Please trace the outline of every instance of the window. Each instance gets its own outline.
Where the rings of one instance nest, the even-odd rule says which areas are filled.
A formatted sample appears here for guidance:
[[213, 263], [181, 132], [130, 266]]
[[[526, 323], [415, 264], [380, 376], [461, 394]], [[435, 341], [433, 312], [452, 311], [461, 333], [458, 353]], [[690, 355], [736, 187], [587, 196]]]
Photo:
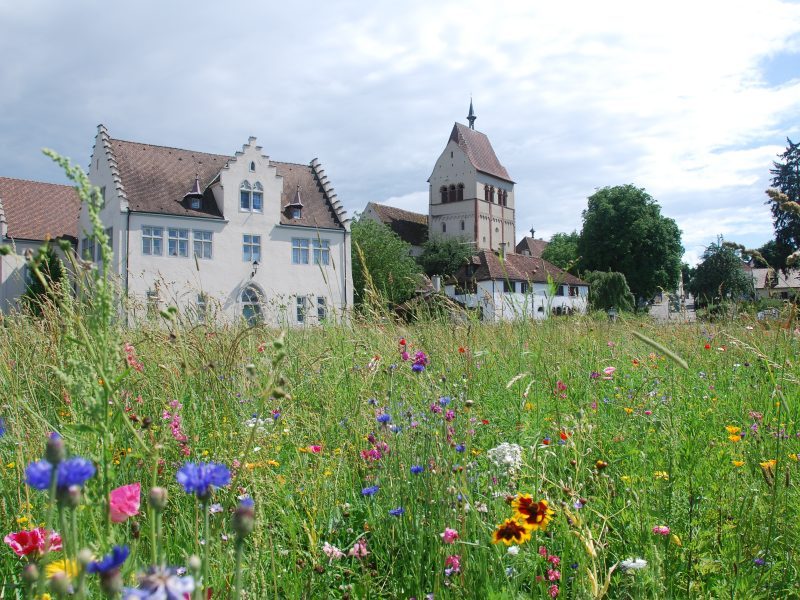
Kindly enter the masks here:
[[256, 287], [252, 286], [245, 287], [240, 296], [240, 300], [242, 315], [248, 326], [254, 326], [262, 319], [261, 299], [261, 295]]
[[243, 234], [243, 261], [246, 262], [261, 261], [261, 243], [260, 245], [261, 235], [253, 235]]
[[560, 285], [558, 285], [556, 291], [556, 296], [564, 296], [564, 286]]
[[525, 294], [529, 292], [529, 283], [526, 281], [522, 281], [524, 282], [520, 282], [520, 293]]
[[440, 190], [441, 198], [441, 202], [443, 203], [447, 203], [448, 199], [448, 195], [447, 188], [446, 186], [441, 186]]
[[514, 284], [508, 280], [504, 280], [503, 283], [503, 289], [504, 293], [512, 293], [514, 290]]
[[93, 244], [90, 239], [87, 237], [81, 241], [81, 255], [84, 260], [88, 260], [90, 261], [94, 259], [94, 249]]
[[253, 187], [252, 196], [252, 212], [263, 212], [263, 189], [262, 185], [258, 182], [256, 182]]
[[487, 185], [484, 186], [484, 191], [485, 201], [489, 202], [489, 186]]
[[457, 200], [456, 188], [455, 185], [451, 184], [449, 188], [449, 201], [452, 202], [456, 202]]
[[190, 201], [190, 208], [194, 210], [200, 210], [202, 205], [201, 201], [201, 197], [193, 196]]
[[203, 231], [193, 230], [194, 255], [200, 259], [212, 259], [212, 231]]
[[[108, 239], [109, 248], [113, 253], [114, 249], [114, 242], [113, 227], [108, 227], [110, 228], [105, 229], [105, 233]], [[99, 253], [100, 247], [98, 244], [98, 255]]]
[[302, 238], [292, 238], [292, 264], [309, 264], [309, 250], [310, 240]]
[[299, 207], [293, 207], [291, 211], [291, 218], [294, 219], [300, 219], [301, 217], [301, 208]]
[[208, 298], [205, 293], [202, 292], [197, 295], [196, 306], [196, 318], [199, 323], [206, 322], [207, 318], [207, 308]]
[[325, 297], [317, 296], [317, 315], [318, 321], [324, 321], [327, 317], [327, 306]]
[[461, 231], [464, 231], [465, 229], [465, 221], [461, 219], [460, 226]]
[[101, 208], [105, 207], [106, 203], [106, 186], [102, 186], [100, 189], [101, 204]]
[[459, 183], [457, 187], [457, 201], [463, 201], [464, 199], [464, 185], [463, 183]]
[[163, 227], [142, 226], [142, 255], [150, 255], [161, 256], [163, 252]]
[[146, 292], [146, 304], [147, 316], [150, 318], [154, 318], [158, 315], [160, 301], [159, 294], [157, 289], [151, 289]]
[[571, 286], [573, 285], [569, 286], [569, 296], [573, 297], [577, 297], [578, 295], [579, 290], [577, 286]]
[[442, 223], [442, 233], [446, 233], [446, 223]]
[[255, 162], [253, 161], [251, 161], [249, 168], [250, 172], [255, 172], [256, 168]]
[[248, 181], [243, 181], [240, 187], [240, 211], [249, 212], [253, 210], [252, 199], [252, 187]]
[[317, 239], [313, 239], [313, 258], [314, 264], [328, 266], [330, 261], [330, 257], [329, 240]]
[[25, 285], [26, 289], [33, 285], [34, 279], [33, 272], [29, 265], [25, 264], [22, 269], [22, 273], [24, 285]]
[[168, 228], [168, 255], [176, 257], [188, 257], [188, 251], [189, 229]]
[[305, 316], [306, 298], [303, 296], [296, 296], [296, 317], [297, 323], [305, 323]]

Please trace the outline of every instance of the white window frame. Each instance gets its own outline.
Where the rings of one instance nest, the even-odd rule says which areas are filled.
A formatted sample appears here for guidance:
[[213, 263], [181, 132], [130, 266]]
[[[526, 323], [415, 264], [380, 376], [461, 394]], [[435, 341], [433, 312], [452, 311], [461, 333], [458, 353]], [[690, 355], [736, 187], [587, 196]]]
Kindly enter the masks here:
[[197, 294], [196, 303], [196, 318], [198, 323], [203, 323], [207, 321], [207, 317], [208, 297], [206, 293], [201, 292]]
[[310, 238], [292, 238], [292, 264], [310, 264]]
[[213, 259], [213, 232], [206, 230], [193, 230], [193, 255], [199, 259], [209, 260]]
[[251, 208], [252, 212], [257, 213], [263, 213], [263, 199], [264, 195], [263, 191], [263, 187], [259, 182], [255, 182], [252, 189], [251, 198]]
[[323, 296], [317, 296], [317, 318], [319, 322], [323, 321], [327, 319], [327, 299]]
[[[142, 255], [151, 256], [163, 256], [163, 240], [164, 228], [162, 227], [142, 225], [141, 229], [142, 245]], [[156, 241], [158, 248], [158, 252], [155, 251]]]
[[252, 212], [252, 188], [249, 182], [245, 179], [240, 186], [239, 191], [239, 208], [240, 212]]
[[306, 307], [306, 296], [296, 295], [296, 322], [299, 324], [304, 324], [306, 319], [307, 314]]
[[[169, 227], [167, 233], [167, 253], [169, 257], [188, 258], [189, 256], [189, 229], [181, 228], [177, 228]], [[173, 253], [173, 245], [176, 251], [177, 252]]]
[[243, 243], [242, 247], [243, 251], [243, 262], [251, 263], [257, 260], [257, 261], [261, 262], [261, 235], [243, 234]]
[[326, 239], [321, 239], [317, 238], [312, 240], [313, 258], [313, 264], [327, 266], [330, 264], [330, 241]]

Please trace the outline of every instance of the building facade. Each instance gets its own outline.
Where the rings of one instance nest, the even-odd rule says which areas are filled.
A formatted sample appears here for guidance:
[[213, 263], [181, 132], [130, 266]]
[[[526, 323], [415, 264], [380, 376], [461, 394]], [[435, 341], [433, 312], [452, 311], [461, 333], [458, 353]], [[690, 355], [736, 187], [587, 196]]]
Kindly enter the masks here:
[[[200, 319], [261, 321], [275, 325], [303, 325], [341, 317], [353, 304], [349, 220], [317, 159], [305, 165], [270, 160], [252, 138], [234, 155], [220, 155], [113, 139], [103, 125], [98, 127], [89, 173], [92, 183], [100, 188], [104, 202], [100, 217], [113, 246], [113, 264], [108, 266], [129, 300], [128, 314], [136, 320], [172, 304]], [[84, 259], [99, 261], [99, 252], [91, 236], [88, 216], [84, 207], [79, 220], [80, 251]]]

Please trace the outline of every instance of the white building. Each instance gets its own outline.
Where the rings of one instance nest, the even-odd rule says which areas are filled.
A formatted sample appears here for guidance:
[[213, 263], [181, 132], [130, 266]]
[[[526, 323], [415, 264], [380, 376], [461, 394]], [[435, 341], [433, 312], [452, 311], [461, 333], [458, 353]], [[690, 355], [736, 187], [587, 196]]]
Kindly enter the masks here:
[[800, 296], [800, 269], [794, 268], [790, 269], [785, 273], [779, 270], [764, 268], [753, 268], [751, 271], [756, 297], [760, 299], [772, 298], [777, 299], [789, 299]]
[[[129, 300], [129, 314], [136, 319], [172, 304], [203, 319], [217, 315], [228, 320], [241, 318], [277, 325], [301, 325], [339, 317], [353, 305], [349, 220], [317, 159], [305, 164], [277, 162], [264, 155], [253, 137], [234, 155], [220, 155], [113, 139], [104, 126], [99, 125], [88, 176], [101, 190], [105, 202], [100, 216], [112, 241], [114, 256], [112, 270]], [[89, 219], [84, 207], [80, 216], [80, 250], [84, 258], [100, 260], [89, 233]]]
[[31, 278], [25, 257], [26, 252], [34, 252], [47, 240], [65, 239], [74, 245], [76, 241], [79, 201], [76, 191], [69, 186], [0, 177], [0, 245], [9, 246], [12, 251], [10, 255], [0, 257], [0, 311], [5, 313], [19, 307], [19, 300], [26, 290]]

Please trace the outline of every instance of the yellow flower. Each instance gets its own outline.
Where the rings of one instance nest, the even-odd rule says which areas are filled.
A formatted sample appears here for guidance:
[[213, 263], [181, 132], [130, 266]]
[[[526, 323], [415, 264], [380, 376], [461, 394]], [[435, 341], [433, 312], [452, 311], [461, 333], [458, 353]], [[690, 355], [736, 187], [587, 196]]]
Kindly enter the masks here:
[[278, 461], [274, 460], [268, 460], [266, 464], [270, 466], [277, 467], [281, 466], [280, 465], [280, 463]]
[[732, 442], [735, 443], [741, 441], [741, 436], [737, 434], [738, 435], [731, 435], [727, 438]]
[[24, 516], [23, 516], [16, 518], [16, 522], [21, 525], [26, 523], [27, 521], [28, 523], [28, 517]]
[[681, 539], [675, 534], [672, 534], [670, 537], [671, 541], [676, 545], [680, 547], [682, 547], [682, 543]]
[[37, 600], [52, 600], [52, 596], [48, 593], [45, 593], [37, 597]]
[[530, 494], [518, 494], [511, 505], [514, 510], [514, 518], [524, 527], [532, 531], [538, 529], [544, 531], [551, 520], [554, 512], [550, 507], [547, 500], [542, 500], [535, 502]]
[[741, 432], [741, 428], [737, 426], [729, 425], [724, 427], [725, 428], [729, 434], [738, 434]]
[[45, 572], [47, 579], [51, 578], [58, 573], [63, 573], [70, 579], [71, 579], [77, 576], [79, 572], [79, 567], [76, 561], [67, 559], [60, 559], [47, 564], [45, 568]]
[[664, 471], [656, 471], [653, 476], [657, 479], [665, 480], [669, 480], [670, 477], [668, 473]]
[[9, 469], [13, 469], [16, 467], [16, 463], [14, 462], [10, 462], [6, 464], [6, 468]]
[[732, 463], [734, 467], [742, 467], [745, 463], [745, 461], [739, 460], [733, 460]]
[[621, 480], [626, 483], [630, 483], [631, 479], [631, 477], [627, 475], [624, 475], [620, 477]]
[[533, 404], [530, 402], [526, 402], [524, 406], [525, 411], [529, 411], [533, 409]]
[[633, 408], [627, 407], [626, 408], [625, 406], [624, 411], [629, 415], [633, 413]]
[[787, 455], [790, 459], [796, 462], [798, 462], [799, 459], [800, 461], [800, 457], [798, 457], [798, 454], [794, 453], [795, 454], [791, 453]]
[[512, 544], [520, 545], [531, 538], [531, 530], [516, 520], [512, 519], [507, 519], [500, 524], [494, 532], [492, 538], [492, 543], [497, 543], [501, 542], [508, 546]]
[[774, 459], [771, 459], [766, 461], [759, 463], [762, 469], [768, 470], [772, 470], [778, 462]]

